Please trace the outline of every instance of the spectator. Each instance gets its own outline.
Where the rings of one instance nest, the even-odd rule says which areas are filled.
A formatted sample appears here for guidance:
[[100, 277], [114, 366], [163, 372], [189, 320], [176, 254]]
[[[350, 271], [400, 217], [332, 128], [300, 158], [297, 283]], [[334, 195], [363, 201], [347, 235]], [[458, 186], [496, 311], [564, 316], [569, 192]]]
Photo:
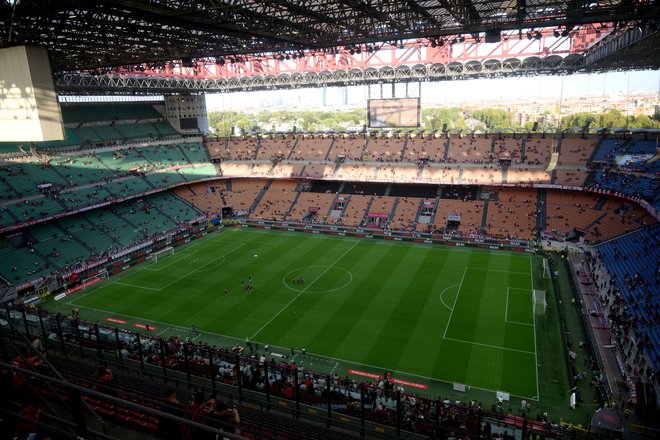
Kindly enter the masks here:
[[[158, 429], [165, 440], [177, 440], [181, 439], [181, 426], [179, 422], [165, 417], [159, 418]], [[166, 390], [165, 397], [165, 402], [160, 410], [162, 411], [176, 417], [183, 417], [183, 407], [176, 397], [176, 393], [174, 389]]]
[[[193, 422], [204, 423], [204, 417], [206, 413], [203, 392], [197, 390], [193, 395], [193, 401], [185, 408], [184, 418]], [[182, 436], [183, 440], [193, 440], [197, 438], [197, 429], [185, 423], [182, 427]]]
[[[232, 434], [239, 435], [241, 433], [239, 428], [240, 424], [240, 418], [238, 410], [235, 407], [230, 409], [225, 402], [219, 400], [215, 402], [215, 406], [213, 410], [209, 415], [208, 421], [208, 425]], [[213, 439], [219, 440], [220, 436], [212, 436]]]

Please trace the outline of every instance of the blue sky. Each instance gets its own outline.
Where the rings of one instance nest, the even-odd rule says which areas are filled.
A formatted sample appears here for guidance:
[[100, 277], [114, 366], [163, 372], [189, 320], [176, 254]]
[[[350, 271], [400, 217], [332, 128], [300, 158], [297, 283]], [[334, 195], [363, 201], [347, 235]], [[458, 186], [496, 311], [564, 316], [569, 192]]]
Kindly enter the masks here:
[[[624, 96], [628, 93], [641, 92], [649, 92], [660, 94], [660, 71], [634, 71], [630, 72], [613, 72], [594, 74], [580, 74], [564, 76], [544, 76], [454, 81], [444, 81], [429, 83], [422, 83], [422, 104], [444, 104], [449, 105], [460, 100], [507, 99], [514, 97], [525, 99], [577, 96], [597, 96], [618, 94]], [[323, 88], [256, 92], [241, 92], [226, 94], [207, 94], [207, 105], [210, 110], [238, 110], [254, 107], [257, 102], [270, 102], [274, 108], [280, 107], [295, 108], [317, 108], [323, 104]], [[328, 88], [325, 93], [325, 102], [329, 105], [341, 106], [345, 102], [354, 106], [363, 106], [367, 98], [367, 88], [363, 86], [354, 86], [346, 91], [342, 88]], [[396, 97], [405, 97], [405, 85], [399, 83], [396, 87]], [[380, 87], [371, 86], [371, 98], [381, 98]], [[409, 86], [410, 96], [418, 96], [419, 90], [416, 84]], [[383, 98], [391, 97], [391, 86], [387, 85], [383, 89]]]

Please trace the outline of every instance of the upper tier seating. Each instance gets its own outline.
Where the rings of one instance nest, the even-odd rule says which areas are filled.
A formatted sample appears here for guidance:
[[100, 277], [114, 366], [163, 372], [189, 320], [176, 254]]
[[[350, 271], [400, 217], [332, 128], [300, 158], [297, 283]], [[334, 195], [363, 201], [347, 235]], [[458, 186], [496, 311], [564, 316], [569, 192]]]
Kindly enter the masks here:
[[250, 160], [255, 159], [257, 148], [257, 139], [233, 138], [226, 141], [223, 152], [223, 147], [217, 143], [213, 145], [213, 149], [209, 148], [211, 154], [211, 158], [221, 158], [227, 160]]
[[365, 160], [371, 161], [390, 162], [399, 162], [401, 159], [402, 150], [405, 144], [404, 139], [392, 138], [393, 139], [385, 138], [370, 138], [367, 142], [367, 149], [365, 150], [366, 156]]
[[429, 158], [430, 161], [435, 162], [440, 162], [444, 161], [445, 148], [448, 141], [446, 138], [438, 138], [430, 136], [428, 137], [416, 137], [409, 139], [404, 156], [404, 161], [409, 162], [416, 162], [422, 158]]
[[259, 143], [259, 146], [256, 159], [261, 160], [269, 160], [274, 157], [287, 158], [297, 139], [290, 137], [285, 137], [277, 136], [271, 139], [264, 139], [264, 141]]
[[625, 152], [625, 147], [628, 141], [624, 139], [617, 139], [607, 138], [602, 140], [595, 153], [592, 161], [603, 162], [613, 162], [616, 155]]
[[339, 137], [335, 138], [328, 158], [329, 160], [334, 161], [339, 157], [342, 156], [347, 160], [354, 161], [361, 161], [363, 158], [363, 153], [366, 143], [364, 137]]
[[447, 155], [447, 160], [450, 162], [461, 162], [484, 163], [491, 162], [491, 151], [493, 139], [479, 136], [480, 137], [451, 138]]
[[589, 138], [585, 139], [572, 137], [567, 137], [562, 140], [558, 163], [560, 165], [564, 165], [568, 164], [585, 166], [588, 160], [591, 156], [598, 143], [598, 139], [594, 138]]
[[317, 161], [324, 160], [329, 150], [333, 139], [321, 137], [299, 137], [294, 149], [291, 153], [290, 159], [295, 160], [312, 160]]
[[496, 139], [493, 152], [494, 156], [494, 160], [510, 160], [514, 163], [520, 163], [522, 154], [522, 138], [515, 138], [506, 136], [499, 139]]
[[534, 137], [528, 137], [525, 141], [525, 159], [521, 162], [528, 164], [540, 165], [550, 163], [551, 155], [554, 150], [554, 143], [542, 138]]

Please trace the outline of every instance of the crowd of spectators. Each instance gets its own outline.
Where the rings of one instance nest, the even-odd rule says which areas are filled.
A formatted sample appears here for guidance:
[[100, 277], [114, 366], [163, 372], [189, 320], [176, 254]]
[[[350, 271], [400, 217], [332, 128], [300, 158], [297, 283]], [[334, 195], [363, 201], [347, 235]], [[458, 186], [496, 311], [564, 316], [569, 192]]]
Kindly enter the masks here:
[[612, 340], [620, 346], [623, 355], [624, 375], [635, 380], [642, 379], [653, 382], [660, 367], [660, 359], [657, 348], [660, 343], [660, 304], [656, 294], [660, 288], [660, 272], [656, 263], [660, 257], [658, 249], [658, 227], [642, 230], [600, 246], [594, 257], [588, 259], [588, 269], [593, 275], [598, 291], [600, 301], [612, 332]]
[[[536, 419], [539, 427], [550, 426], [546, 414], [540, 411], [534, 416], [527, 405], [515, 416], [510, 406], [498, 400], [486, 408], [480, 401], [462, 401], [442, 396], [432, 397], [420, 396], [398, 383], [386, 372], [378, 379], [364, 380], [332, 373], [319, 373], [309, 369], [311, 359], [304, 349], [299, 351], [261, 345], [249, 341], [228, 347], [213, 346], [203, 342], [194, 343], [192, 333], [164, 339], [149, 331], [139, 334], [122, 330], [116, 331], [101, 324], [81, 320], [75, 313], [68, 315], [51, 315], [41, 312], [47, 333], [48, 344], [59, 344], [61, 336], [68, 343], [115, 352], [121, 359], [118, 366], [132, 359], [137, 367], [141, 360], [146, 364], [187, 373], [220, 383], [255, 391], [290, 401], [297, 400], [307, 405], [323, 407], [330, 403], [333, 412], [360, 418], [363, 404], [365, 418], [370, 421], [390, 426], [397, 426], [397, 406], [400, 413], [401, 429], [431, 435], [440, 427], [445, 436], [455, 435], [462, 436], [477, 433], [481, 410], [486, 411], [498, 419], [520, 425], [523, 418]], [[225, 402], [212, 396], [210, 400], [205, 399], [201, 391], [194, 392], [191, 403], [183, 404], [179, 402], [173, 390], [165, 394], [164, 412], [213, 426], [214, 416], [223, 422], [219, 427], [226, 429], [227, 423], [237, 428], [241, 427], [238, 411], [228, 408]], [[112, 394], [113, 372], [102, 362], [93, 373], [97, 390]], [[188, 426], [178, 425], [175, 421], [164, 419], [160, 425], [164, 432], [171, 431], [171, 438], [196, 438]], [[10, 314], [17, 328], [24, 327], [20, 312]], [[29, 307], [25, 312], [29, 316], [37, 312]], [[41, 332], [34, 323], [30, 323], [35, 333]], [[489, 436], [490, 426], [480, 426]], [[494, 434], [500, 436], [504, 433], [498, 429]]]

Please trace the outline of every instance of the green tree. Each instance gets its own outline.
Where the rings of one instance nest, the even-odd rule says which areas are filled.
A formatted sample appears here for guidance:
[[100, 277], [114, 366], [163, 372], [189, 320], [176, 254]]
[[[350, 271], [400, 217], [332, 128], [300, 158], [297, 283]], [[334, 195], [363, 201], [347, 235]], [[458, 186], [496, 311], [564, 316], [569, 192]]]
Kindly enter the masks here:
[[511, 120], [511, 114], [505, 110], [489, 108], [476, 110], [472, 113], [472, 117], [484, 123], [488, 129], [499, 129], [510, 128], [512, 127]]

